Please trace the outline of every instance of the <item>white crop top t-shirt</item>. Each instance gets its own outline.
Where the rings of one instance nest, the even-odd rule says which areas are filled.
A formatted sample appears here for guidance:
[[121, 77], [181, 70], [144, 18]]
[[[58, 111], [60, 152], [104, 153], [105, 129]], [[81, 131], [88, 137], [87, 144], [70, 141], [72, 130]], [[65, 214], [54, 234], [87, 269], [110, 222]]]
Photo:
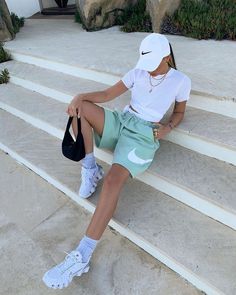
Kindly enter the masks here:
[[[145, 120], [153, 122], [159, 122], [168, 110], [171, 105], [175, 100], [179, 102], [183, 101], [187, 101], [189, 98], [191, 87], [191, 81], [189, 77], [183, 73], [173, 68], [170, 69], [165, 78], [158, 86], [154, 87], [150, 85], [149, 77], [149, 73], [147, 71], [135, 68], [125, 74], [121, 79], [127, 88], [132, 91], [130, 104], [138, 113], [135, 112], [126, 105], [123, 111], [127, 110], [133, 113], [137, 116]], [[152, 79], [152, 84], [156, 85], [159, 81]], [[161, 78], [165, 74], [156, 76], [153, 78]], [[152, 92], [150, 93], [149, 91], [152, 87]]]

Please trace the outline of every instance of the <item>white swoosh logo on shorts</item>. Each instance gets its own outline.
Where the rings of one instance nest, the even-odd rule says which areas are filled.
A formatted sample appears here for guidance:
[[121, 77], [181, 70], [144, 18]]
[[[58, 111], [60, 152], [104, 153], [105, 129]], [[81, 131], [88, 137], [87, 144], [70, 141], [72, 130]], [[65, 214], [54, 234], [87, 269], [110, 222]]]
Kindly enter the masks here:
[[136, 148], [134, 148], [134, 149], [130, 151], [128, 155], [128, 159], [132, 162], [138, 164], [145, 164], [153, 161], [151, 160], [153, 159], [149, 159], [145, 160], [137, 156], [135, 153]]

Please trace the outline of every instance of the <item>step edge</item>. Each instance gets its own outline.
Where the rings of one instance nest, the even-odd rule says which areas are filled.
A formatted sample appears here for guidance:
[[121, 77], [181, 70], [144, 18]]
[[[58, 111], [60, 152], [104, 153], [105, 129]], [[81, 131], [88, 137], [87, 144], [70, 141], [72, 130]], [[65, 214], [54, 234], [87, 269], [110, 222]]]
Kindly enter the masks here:
[[[36, 55], [26, 54], [10, 50], [11, 53], [14, 60], [25, 63], [38, 66], [38, 67], [47, 69], [70, 75], [76, 77], [93, 81], [108, 85], [112, 85], [118, 82], [120, 78], [120, 76], [113, 74], [108, 73], [103, 71], [93, 70], [89, 68], [85, 68], [77, 66], [69, 65], [59, 61], [53, 61]], [[42, 62], [47, 62], [43, 64]]]
[[[142, 177], [138, 176], [137, 178], [142, 182], [151, 186], [158, 190], [179, 201], [197, 211], [235, 230], [236, 228], [236, 212], [230, 208], [222, 206], [220, 203], [212, 201], [205, 196], [198, 193], [184, 186], [162, 176], [156, 173], [152, 173], [149, 171], [145, 171], [142, 175]], [[52, 136], [62, 140], [64, 135], [64, 132], [48, 123], [42, 121], [11, 107], [7, 106], [0, 102], [0, 108], [32, 125], [32, 126], [45, 132]], [[99, 159], [111, 165], [112, 161], [112, 153], [107, 151], [102, 150], [95, 147], [95, 156]]]
[[[70, 75], [73, 75], [72, 72], [68, 72], [62, 71], [62, 70], [61, 66], [56, 69], [51, 68], [49, 65], [46, 66], [42, 64], [38, 64], [32, 63], [32, 59], [33, 60], [36, 61], [38, 60], [45, 61], [51, 64], [51, 65], [55, 64], [62, 65], [66, 68], [68, 69], [70, 68], [75, 70], [76, 69], [80, 69], [80, 71], [88, 71], [87, 73], [91, 74], [95, 74], [95, 76], [98, 74], [102, 75], [103, 73], [106, 78], [107, 76], [107, 80], [95, 80], [91, 78], [92, 81], [96, 81], [107, 85], [112, 85], [117, 82], [123, 76], [113, 73], [84, 67], [68, 65], [63, 62], [57, 61], [53, 61], [47, 58], [27, 53], [27, 54], [14, 50], [10, 48], [5, 48], [10, 52], [11, 52], [13, 58], [17, 61], [29, 64], [32, 64], [39, 66], [41, 68], [45, 68], [51, 70], [53, 70]], [[192, 89], [191, 94], [198, 96], [204, 96], [207, 98], [218, 100], [224, 100], [229, 101], [233, 103], [235, 103], [235, 99], [230, 97], [221, 96], [215, 95], [205, 92]], [[28, 61], [26, 57], [29, 57]], [[76, 75], [75, 75], [77, 77], [81, 77]], [[29, 62], [30, 58], [31, 62]]]
[[[183, 130], [177, 126], [171, 133], [166, 135], [165, 139], [164, 139], [194, 151], [212, 158], [215, 158], [221, 161], [224, 161], [231, 164], [236, 165], [236, 148], [232, 146], [225, 144], [221, 142], [214, 141], [193, 133], [194, 132]], [[38, 84], [30, 81], [19, 78], [13, 76], [10, 80], [13, 85], [19, 86], [30, 91], [35, 91], [40, 94], [44, 96], [48, 97], [63, 103], [69, 103], [73, 96]], [[206, 143], [209, 145], [207, 147]], [[194, 144], [191, 142], [194, 141]], [[178, 134], [178, 136], [175, 135]]]
[[[21, 87], [31, 91], [35, 91], [40, 94], [47, 97], [51, 98], [60, 102], [66, 103], [70, 103], [70, 102], [73, 97], [72, 95], [44, 86], [24, 79], [13, 76], [11, 80], [10, 78], [10, 82], [15, 85], [17, 85]], [[182, 133], [187, 134], [190, 136], [198, 137], [202, 139], [207, 142], [224, 147], [224, 148], [229, 149], [236, 152], [236, 148], [232, 146], [211, 140], [210, 140], [203, 136], [192, 133], [193, 132], [189, 130], [187, 131], [182, 129], [178, 126], [172, 131], [177, 131]]]
[[231, 118], [232, 119], [236, 119], [236, 103], [231, 101], [218, 99], [218, 100], [210, 98], [207, 98], [203, 96], [199, 96], [192, 94], [188, 102], [188, 106], [205, 111]]
[[[201, 92], [199, 92], [192, 90], [190, 100], [188, 101], [188, 105], [194, 108], [209, 112], [210, 112], [221, 115], [231, 118], [236, 119], [236, 104], [234, 99], [231, 100], [224, 97], [218, 97], [218, 96], [214, 98], [214, 96], [205, 94]], [[28, 62], [28, 63], [16, 60], [12, 60], [25, 65], [35, 65], [33, 64]], [[41, 67], [41, 63], [39, 67], [39, 65], [37, 65], [38, 68], [53, 71], [52, 69], [48, 69], [44, 67]], [[74, 77], [71, 73], [65, 73], [62, 71], [60, 71], [60, 74], [66, 75], [70, 75]], [[100, 83], [105, 85], [104, 80], [101, 82]], [[12, 77], [17, 78], [13, 73]], [[24, 80], [26, 81], [26, 79], [18, 78]], [[119, 78], [117, 75], [117, 79], [119, 80]], [[5, 61], [6, 65], [7, 67], [7, 61], [6, 63]], [[92, 81], [92, 78], [89, 80]], [[82, 78], [80, 79], [84, 79], [86, 78]], [[42, 85], [40, 84], [38, 83], [38, 85]], [[116, 80], [112, 81], [115, 82]], [[111, 85], [113, 84], [112, 82]]]
[[[208, 112], [212, 112], [212, 113], [228, 117], [232, 119], [236, 119], [236, 103], [228, 101], [221, 100], [217, 100], [217, 101], [211, 98], [207, 98], [207, 100], [206, 101], [205, 97], [199, 96], [193, 94], [188, 102], [188, 106]], [[36, 90], [42, 88], [41, 91], [38, 91], [40, 94], [43, 88], [44, 88], [59, 94], [61, 96], [64, 92], [56, 90], [57, 89], [50, 88], [39, 83], [38, 83], [18, 77], [11, 73], [10, 78], [10, 82], [17, 85], [21, 86], [27, 89], [31, 90], [35, 89]], [[227, 103], [227, 113], [223, 111], [226, 107], [218, 105], [223, 103]], [[62, 99], [64, 98], [58, 98], [59, 101], [63, 102], [67, 102], [69, 101]], [[202, 105], [201, 101], [199, 103], [199, 99], [202, 100], [204, 97], [204, 102], [206, 105]], [[61, 72], [61, 74], [68, 75], [68, 74]], [[47, 95], [44, 91], [44, 95], [47, 96]], [[51, 98], [53, 98], [57, 99], [55, 96]]]

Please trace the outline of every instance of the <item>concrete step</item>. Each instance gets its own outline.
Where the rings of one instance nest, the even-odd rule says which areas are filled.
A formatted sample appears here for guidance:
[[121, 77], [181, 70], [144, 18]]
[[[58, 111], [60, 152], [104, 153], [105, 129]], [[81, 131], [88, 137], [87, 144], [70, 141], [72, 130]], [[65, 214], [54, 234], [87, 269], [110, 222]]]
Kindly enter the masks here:
[[[113, 217], [109, 224], [120, 233], [188, 280], [198, 288], [209, 294], [235, 294], [236, 286], [234, 274], [235, 266], [236, 236], [235, 231], [179, 202], [165, 194], [135, 179], [130, 179], [122, 191], [117, 208]], [[96, 206], [101, 188], [101, 183], [93, 196], [88, 199], [79, 198], [76, 193], [79, 187], [80, 163], [70, 161], [62, 156], [61, 149], [61, 141], [34, 127], [6, 112], [0, 110], [0, 126], [4, 126], [0, 131], [1, 142], [0, 147], [9, 154], [65, 193], [83, 207], [92, 212]], [[109, 166], [103, 162], [99, 161], [107, 173]]]
[[[100, 82], [106, 85], [112, 85], [118, 81], [124, 75], [117, 75], [108, 71], [109, 72], [98, 71], [88, 67], [84, 68], [72, 63], [63, 61], [64, 63], [57, 61], [51, 57], [51, 59], [39, 56], [35, 56], [31, 54], [26, 54], [14, 50], [10, 50], [13, 57], [16, 61], [29, 64], [56, 71], [62, 73], [76, 76], [76, 77], [88, 79], [96, 82]], [[188, 105], [195, 108], [209, 112], [211, 112], [233, 118], [236, 118], [236, 107], [235, 98], [228, 98], [224, 96], [222, 97], [199, 91], [191, 90], [191, 98], [188, 102]], [[31, 83], [29, 84], [24, 81], [20, 78], [18, 78], [18, 75], [21, 75], [19, 71], [15, 71], [17, 76], [11, 75], [13, 82], [20, 85], [27, 84], [27, 87], [34, 87], [38, 88], [39, 86]], [[3, 66], [8, 65], [11, 67], [10, 62], [6, 62]], [[10, 69], [13, 71], [15, 69]], [[230, 90], [230, 84], [229, 87]], [[41, 89], [42, 92], [42, 86]]]
[[[236, 170], [235, 166], [200, 154], [171, 142], [162, 140], [160, 149], [159, 149], [151, 166], [143, 175], [138, 177], [142, 181], [205, 214], [235, 229], [236, 229], [236, 203], [234, 195], [235, 187]], [[68, 118], [66, 111], [66, 104], [57, 101], [12, 84], [2, 85], [0, 89], [0, 107], [30, 123], [36, 127], [41, 129], [58, 138], [63, 139], [64, 131]], [[112, 153], [101, 149], [95, 149], [96, 156], [100, 159], [110, 164], [112, 159]]]
[[[39, 176], [1, 151], [0, 156], [1, 167], [0, 174], [1, 191], [0, 198], [1, 203], [0, 214], [0, 249], [1, 255], [0, 274], [1, 278], [0, 295], [7, 295], [16, 294], [16, 289], [18, 295], [42, 295], [55, 294], [54, 290], [47, 288], [42, 281], [43, 274], [54, 265], [62, 261], [66, 255], [63, 251], [68, 252], [75, 248], [84, 234], [91, 218], [91, 214], [79, 206], [72, 200]], [[74, 278], [69, 287], [63, 290], [63, 294], [72, 295], [85, 294], [89, 295], [112, 294], [127, 294], [127, 290], [133, 294], [192, 295], [197, 295], [202, 293], [173, 271], [111, 228], [107, 227], [96, 249], [90, 262], [90, 271], [78, 278]]]
[[[174, 129], [171, 133], [166, 136], [166, 140], [170, 141], [208, 156], [216, 158], [236, 165], [236, 138], [232, 136], [233, 132], [236, 128], [236, 119], [214, 113], [205, 111], [187, 106], [185, 117], [179, 126]], [[69, 102], [75, 94], [85, 92], [96, 91], [104, 89], [108, 86], [103, 83], [90, 81], [91, 75], [83, 76], [84, 79], [50, 70], [33, 65], [13, 61], [0, 65], [0, 70], [7, 66], [11, 74], [11, 82], [27, 89], [35, 91], [63, 102]], [[116, 99], [104, 104], [104, 106], [111, 108], [116, 108], [120, 109], [130, 102], [130, 93], [127, 93]], [[164, 124], [173, 110], [174, 103], [172, 105], [162, 121]], [[104, 76], [101, 80], [107, 79]]]
[[[96, 32], [85, 32], [80, 25], [69, 20], [27, 19], [23, 28], [17, 38], [6, 44], [6, 48], [19, 54], [38, 56], [45, 60], [55, 61], [61, 64], [78, 66], [82, 68], [94, 70], [100, 72], [104, 72], [120, 76], [136, 65], [138, 58], [139, 45], [143, 38], [150, 33], [125, 33], [120, 31], [118, 26], [109, 29]], [[236, 64], [235, 51], [235, 42], [227, 40], [217, 42], [214, 40], [198, 40], [182, 36], [166, 35], [172, 45], [178, 69], [189, 75], [192, 80], [192, 90], [204, 96], [210, 95], [216, 99], [222, 99], [227, 100], [233, 103], [235, 99], [236, 88], [235, 71], [234, 67], [224, 67], [228, 62], [228, 57], [231, 56], [231, 65]], [[208, 56], [206, 61], [203, 51]]]

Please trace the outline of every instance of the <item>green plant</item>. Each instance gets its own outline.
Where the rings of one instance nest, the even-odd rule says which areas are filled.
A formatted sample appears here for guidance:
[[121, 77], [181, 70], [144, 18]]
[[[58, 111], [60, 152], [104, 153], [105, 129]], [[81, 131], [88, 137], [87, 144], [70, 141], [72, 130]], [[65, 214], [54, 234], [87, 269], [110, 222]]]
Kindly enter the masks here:
[[76, 22], [80, 24], [81, 24], [83, 29], [87, 30], [87, 29], [84, 23], [78, 10], [76, 10], [74, 17], [75, 22]]
[[[206, 39], [213, 38], [217, 40], [226, 39], [236, 40], [236, 1], [234, 0], [182, 0], [180, 7], [178, 8], [172, 16], [167, 16], [164, 20], [162, 26], [162, 33], [170, 33], [173, 29], [183, 35], [199, 39]], [[169, 22], [170, 26], [164, 26], [168, 20]]]
[[8, 83], [10, 78], [8, 69], [5, 68], [0, 74], [0, 84]]
[[82, 24], [82, 20], [80, 14], [78, 10], [77, 9], [74, 16], [75, 22], [81, 23], [79, 24]]
[[116, 25], [122, 25], [121, 30], [127, 32], [132, 32], [136, 31], [143, 32], [152, 32], [152, 26], [151, 19], [149, 15], [146, 11], [146, 0], [138, 0], [136, 4], [135, 5], [131, 5], [126, 8], [122, 11], [119, 11], [115, 17], [116, 21], [115, 22]]
[[23, 17], [19, 18], [15, 13], [11, 13], [11, 18], [14, 30], [14, 32], [15, 34], [19, 32], [20, 28], [24, 26], [24, 24], [25, 18]]
[[6, 51], [5, 50], [3, 47], [4, 47], [4, 43], [2, 42], [0, 42], [0, 63], [7, 61], [12, 59], [10, 54]]

